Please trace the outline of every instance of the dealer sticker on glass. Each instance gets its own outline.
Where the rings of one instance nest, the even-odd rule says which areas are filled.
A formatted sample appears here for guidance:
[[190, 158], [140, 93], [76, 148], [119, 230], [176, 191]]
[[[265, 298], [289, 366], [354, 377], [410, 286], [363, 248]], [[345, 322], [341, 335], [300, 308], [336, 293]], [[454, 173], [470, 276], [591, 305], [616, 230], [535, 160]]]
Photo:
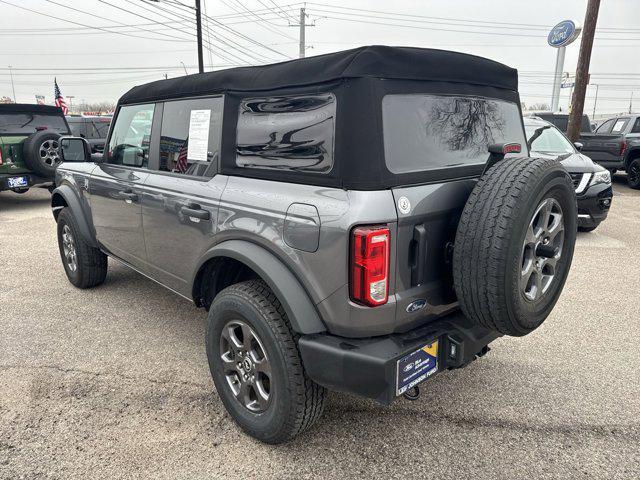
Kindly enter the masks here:
[[400, 395], [404, 393], [437, 372], [438, 368], [437, 356], [438, 354], [438, 341], [436, 340], [407, 355], [397, 361], [397, 380], [396, 395]]

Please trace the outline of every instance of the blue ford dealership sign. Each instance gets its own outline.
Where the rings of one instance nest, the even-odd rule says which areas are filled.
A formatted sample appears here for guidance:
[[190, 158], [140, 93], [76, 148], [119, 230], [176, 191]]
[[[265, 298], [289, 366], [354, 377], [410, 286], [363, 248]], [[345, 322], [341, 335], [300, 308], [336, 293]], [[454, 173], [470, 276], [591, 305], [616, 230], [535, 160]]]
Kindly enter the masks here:
[[569, 20], [565, 20], [553, 27], [548, 36], [548, 43], [550, 46], [558, 48], [566, 46], [575, 40], [579, 34], [581, 29], [578, 29], [573, 21]]

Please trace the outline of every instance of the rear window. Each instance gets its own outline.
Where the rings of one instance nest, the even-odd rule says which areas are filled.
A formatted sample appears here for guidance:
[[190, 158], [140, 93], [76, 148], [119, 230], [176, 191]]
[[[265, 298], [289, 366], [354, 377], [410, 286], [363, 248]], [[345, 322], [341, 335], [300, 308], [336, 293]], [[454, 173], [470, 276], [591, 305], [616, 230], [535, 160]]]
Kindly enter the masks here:
[[106, 139], [108, 132], [110, 124], [110, 119], [107, 118], [103, 119], [93, 119], [87, 120], [87, 134], [88, 138], [93, 139]]
[[67, 134], [68, 130], [64, 118], [60, 116], [25, 113], [13, 113], [11, 114], [0, 114], [0, 133], [9, 134], [20, 134], [29, 135], [41, 129], [45, 129], [51, 131], [62, 134]]
[[509, 102], [481, 97], [459, 96], [440, 96], [420, 94], [388, 95], [383, 98], [382, 106], [383, 116], [383, 133], [386, 165], [392, 173], [399, 174], [462, 166], [483, 164], [489, 159], [488, 146], [497, 143], [519, 143], [525, 151], [526, 146], [520, 113], [517, 105]]
[[238, 167], [322, 173], [330, 172], [333, 164], [336, 104], [335, 95], [329, 93], [310, 95], [260, 97], [245, 99], [240, 103], [237, 128], [236, 163]]

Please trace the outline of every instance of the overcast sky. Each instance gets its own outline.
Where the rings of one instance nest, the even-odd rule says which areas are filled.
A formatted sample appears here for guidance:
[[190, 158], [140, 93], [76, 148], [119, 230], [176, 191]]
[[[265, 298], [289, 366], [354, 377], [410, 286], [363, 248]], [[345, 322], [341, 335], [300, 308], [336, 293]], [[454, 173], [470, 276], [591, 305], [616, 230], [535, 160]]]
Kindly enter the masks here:
[[[76, 97], [71, 102], [115, 101], [130, 87], [156, 79], [184, 75], [183, 61], [189, 74], [198, 71], [192, 10], [175, 4], [193, 5], [193, 0], [66, 0], [0, 0], [0, 16], [2, 20], [0, 60], [0, 96], [13, 97], [8, 66], [12, 65], [17, 101], [34, 103], [36, 94], [45, 95], [48, 103], [53, 102], [53, 80], [55, 75], [63, 95]], [[306, 3], [307, 22], [315, 25], [307, 28], [307, 56], [371, 44], [401, 45], [447, 49], [480, 55], [519, 69], [521, 98], [527, 105], [550, 102], [556, 51], [545, 43], [549, 27], [564, 19], [583, 23], [587, 0], [397, 0], [393, 1], [355, 0], [349, 1], [322, 0]], [[218, 69], [228, 65], [266, 63], [298, 57], [298, 27], [288, 25], [298, 22], [300, 4], [288, 0], [202, 0], [206, 13], [214, 19], [205, 24], [205, 41], [212, 45], [213, 54], [205, 50], [206, 69]], [[591, 113], [598, 83], [598, 111], [604, 114], [628, 110], [633, 90], [635, 110], [640, 110], [640, 11], [637, 0], [602, 0], [590, 70], [592, 74], [587, 96], [586, 112]], [[579, 44], [577, 40], [567, 48], [564, 71], [575, 73]], [[563, 89], [560, 106], [566, 110], [570, 89]]]

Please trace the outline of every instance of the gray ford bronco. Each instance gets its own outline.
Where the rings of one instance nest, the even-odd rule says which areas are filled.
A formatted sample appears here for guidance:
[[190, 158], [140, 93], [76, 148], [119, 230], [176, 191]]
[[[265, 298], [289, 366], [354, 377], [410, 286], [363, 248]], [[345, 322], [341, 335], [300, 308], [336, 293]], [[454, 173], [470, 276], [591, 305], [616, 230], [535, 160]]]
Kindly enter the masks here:
[[540, 326], [557, 302], [570, 268], [576, 233], [576, 200], [570, 176], [555, 158], [529, 159], [521, 115], [516, 70], [480, 57], [438, 50], [373, 46], [259, 67], [244, 67], [160, 81], [133, 88], [120, 99], [102, 156], [92, 155], [84, 138], [63, 138], [52, 203], [62, 263], [70, 282], [78, 288], [94, 287], [106, 281], [108, 258], [121, 262], [209, 311], [205, 343], [213, 382], [226, 409], [241, 428], [264, 443], [286, 442], [309, 427], [321, 416], [327, 389], [349, 392], [388, 404], [398, 396], [417, 397], [418, 384], [445, 370], [460, 368], [488, 352], [490, 342], [503, 335], [524, 336]]

